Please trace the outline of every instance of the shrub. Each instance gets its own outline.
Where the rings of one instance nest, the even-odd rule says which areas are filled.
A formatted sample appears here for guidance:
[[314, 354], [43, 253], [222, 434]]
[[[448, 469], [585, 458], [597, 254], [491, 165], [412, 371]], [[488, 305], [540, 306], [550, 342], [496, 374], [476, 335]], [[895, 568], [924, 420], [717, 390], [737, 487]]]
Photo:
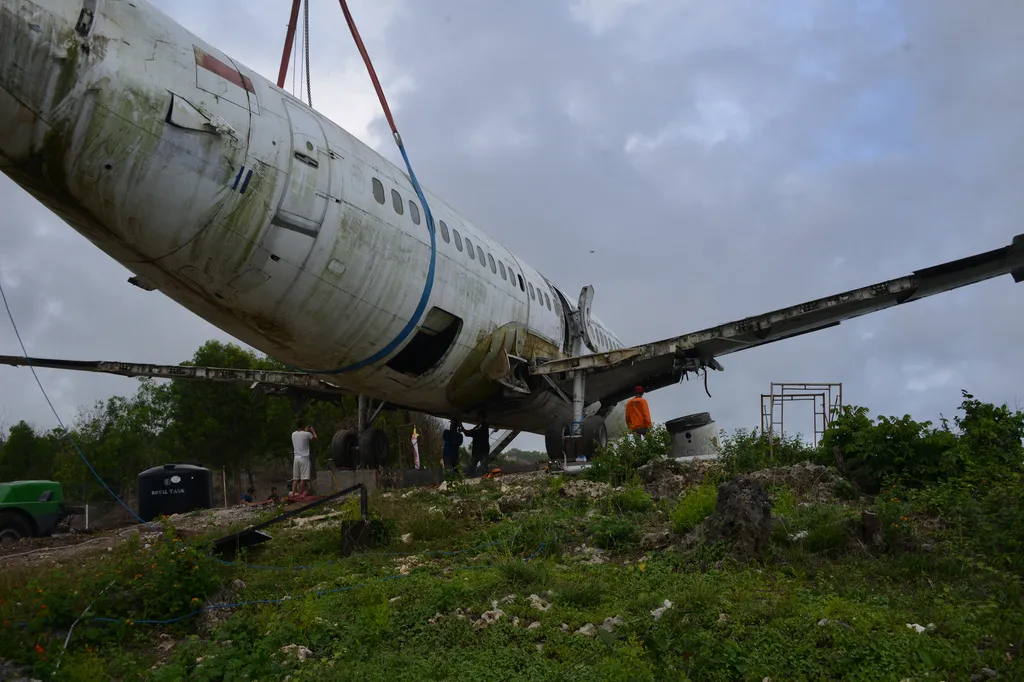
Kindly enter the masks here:
[[609, 513], [618, 514], [643, 513], [649, 510], [653, 504], [652, 498], [644, 489], [637, 486], [633, 486], [613, 493], [604, 499], [604, 507]]
[[795, 545], [809, 552], [824, 554], [833, 557], [842, 553], [848, 546], [850, 538], [855, 529], [855, 512], [839, 504], [812, 506], [793, 506], [785, 518], [779, 517], [773, 527], [773, 539], [785, 546]]
[[640, 541], [640, 533], [636, 524], [627, 519], [619, 517], [596, 517], [590, 523], [587, 530], [592, 535], [594, 543], [602, 549], [616, 549], [620, 550], [629, 549]]
[[591, 480], [605, 482], [614, 486], [622, 485], [635, 481], [637, 469], [657, 458], [669, 456], [671, 446], [671, 436], [663, 425], [655, 425], [648, 433], [647, 437], [637, 441], [630, 433], [608, 443], [596, 453], [592, 466], [586, 470], [585, 475]]
[[776, 436], [773, 448], [768, 435], [758, 430], [738, 429], [728, 436], [723, 430], [720, 434], [721, 450], [721, 460], [727, 472], [734, 475], [775, 466], [786, 466], [810, 460], [815, 462], [820, 458], [820, 454], [803, 441], [800, 435], [792, 436]]
[[963, 401], [960, 408], [964, 413], [964, 417], [956, 417], [955, 422], [961, 433], [955, 458], [962, 463], [963, 469], [974, 481], [997, 478], [1002, 471], [1019, 472], [1024, 462], [1024, 412], [1017, 410], [1011, 412], [1005, 404], [997, 407], [989, 403], [983, 403], [967, 392], [962, 390]]
[[769, 486], [767, 489], [771, 500], [773, 516], [788, 516], [796, 509], [798, 500], [794, 492], [785, 486]]
[[1024, 456], [1021, 440], [1024, 435], [1024, 413], [980, 402], [964, 390], [960, 409], [965, 415], [954, 420], [960, 432], [955, 433], [944, 418], [940, 428], [933, 428], [930, 421], [918, 422], [905, 415], [901, 417], [879, 416], [875, 422], [869, 417], [867, 407], [845, 406], [826, 431], [820, 444], [819, 461], [837, 449], [842, 456], [844, 473], [863, 489], [875, 494], [881, 489], [883, 479], [890, 478], [914, 488], [968, 474], [973, 480], [996, 476], [999, 471], [1019, 465]]
[[677, 504], [672, 514], [672, 526], [674, 531], [681, 535], [685, 534], [695, 527], [707, 517], [714, 512], [717, 501], [717, 487], [710, 483], [704, 483], [686, 492]]
[[847, 546], [849, 540], [850, 518], [842, 507], [829, 505], [817, 507], [811, 507], [807, 513], [806, 527], [807, 535], [803, 542], [805, 547], [810, 551], [832, 555], [842, 552]]

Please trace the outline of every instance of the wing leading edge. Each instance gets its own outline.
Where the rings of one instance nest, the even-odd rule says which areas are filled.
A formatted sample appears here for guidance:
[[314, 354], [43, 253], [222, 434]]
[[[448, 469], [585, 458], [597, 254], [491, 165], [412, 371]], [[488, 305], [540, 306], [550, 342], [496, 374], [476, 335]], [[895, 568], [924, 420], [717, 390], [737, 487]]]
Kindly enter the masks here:
[[631, 395], [633, 386], [641, 383], [649, 391], [678, 382], [685, 373], [703, 368], [722, 369], [716, 358], [728, 354], [839, 325], [843, 321], [1007, 274], [1018, 283], [1024, 280], [1024, 235], [1016, 235], [1008, 246], [919, 270], [909, 275], [675, 337], [629, 348], [542, 363], [530, 368], [532, 374], [549, 376], [571, 391], [571, 375], [563, 377], [554, 376], [580, 368], [587, 373], [585, 402], [616, 402]]

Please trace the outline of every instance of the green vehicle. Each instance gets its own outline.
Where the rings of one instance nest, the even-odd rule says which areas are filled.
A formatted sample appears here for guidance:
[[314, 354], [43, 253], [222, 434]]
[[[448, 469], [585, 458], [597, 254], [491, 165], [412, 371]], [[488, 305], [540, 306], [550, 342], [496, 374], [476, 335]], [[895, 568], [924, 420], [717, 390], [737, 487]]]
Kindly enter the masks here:
[[40, 480], [0, 482], [0, 546], [16, 542], [22, 538], [48, 536], [58, 527], [73, 516], [85, 513], [83, 508], [64, 505], [61, 483], [54, 481]]

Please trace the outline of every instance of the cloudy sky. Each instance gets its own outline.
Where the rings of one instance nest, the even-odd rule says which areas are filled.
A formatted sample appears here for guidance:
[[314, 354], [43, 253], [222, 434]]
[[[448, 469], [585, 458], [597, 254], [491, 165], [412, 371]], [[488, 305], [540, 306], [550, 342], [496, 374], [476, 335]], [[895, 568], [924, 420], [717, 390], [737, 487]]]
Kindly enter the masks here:
[[[419, 179], [571, 294], [587, 283], [596, 287], [595, 312], [629, 344], [659, 339], [901, 275], [919, 268], [1010, 243], [1024, 213], [1023, 52], [1018, 41], [1024, 5], [1016, 0], [816, 1], [498, 0], [352, 0], [351, 7], [392, 107]], [[648, 395], [656, 421], [707, 409], [726, 430], [759, 424], [759, 396], [774, 381], [842, 382], [845, 400], [885, 414], [910, 414], [922, 420], [954, 414], [963, 387], [988, 400], [1017, 404], [1024, 361], [1024, 289], [1004, 277], [799, 338], [723, 358], [727, 371], [710, 376], [711, 399], [696, 382]], [[51, 215], [5, 177], [0, 178], [0, 275], [30, 353], [37, 356], [178, 363], [207, 338], [230, 338], [161, 296], [128, 285], [126, 271]], [[336, 1], [312, 0], [313, 106], [401, 164]], [[154, 3], [194, 32], [273, 80], [276, 76], [289, 3], [273, 2], [158, 0]], [[132, 380], [41, 370], [40, 375], [63, 418], [72, 420], [79, 405], [134, 389]], [[0, 368], [0, 418], [51, 427], [56, 422], [26, 369]], [[810, 433], [810, 407], [792, 409], [786, 427]], [[0, 325], [0, 354], [20, 352], [5, 320]], [[541, 448], [542, 439], [523, 437], [515, 445]]]

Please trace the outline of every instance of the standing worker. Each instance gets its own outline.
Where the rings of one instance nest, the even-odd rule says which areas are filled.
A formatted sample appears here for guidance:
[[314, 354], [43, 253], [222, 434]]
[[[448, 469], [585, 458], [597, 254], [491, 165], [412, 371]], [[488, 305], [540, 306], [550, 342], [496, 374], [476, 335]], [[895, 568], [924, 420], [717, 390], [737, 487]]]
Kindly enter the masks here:
[[472, 477], [475, 473], [478, 463], [481, 465], [481, 475], [486, 474], [488, 471], [490, 448], [489, 435], [489, 430], [485, 416], [481, 413], [479, 421], [476, 427], [466, 432], [472, 439], [472, 444], [471, 449], [472, 455], [471, 462], [468, 467], [465, 474], [466, 478]]
[[442, 432], [443, 446], [443, 462], [445, 470], [453, 470], [458, 467], [459, 461], [459, 452], [464, 440], [462, 423], [457, 420], [450, 420], [449, 427]]
[[647, 401], [642, 397], [644, 391], [642, 386], [636, 385], [634, 391], [634, 397], [629, 400], [626, 405], [625, 414], [627, 426], [637, 441], [646, 436], [649, 430], [652, 426], [652, 422]]
[[319, 440], [312, 425], [307, 426], [303, 419], [296, 419], [296, 429], [291, 435], [294, 453], [291, 496], [304, 496], [307, 491], [307, 483], [310, 479], [311, 472], [310, 453], [310, 441]]

